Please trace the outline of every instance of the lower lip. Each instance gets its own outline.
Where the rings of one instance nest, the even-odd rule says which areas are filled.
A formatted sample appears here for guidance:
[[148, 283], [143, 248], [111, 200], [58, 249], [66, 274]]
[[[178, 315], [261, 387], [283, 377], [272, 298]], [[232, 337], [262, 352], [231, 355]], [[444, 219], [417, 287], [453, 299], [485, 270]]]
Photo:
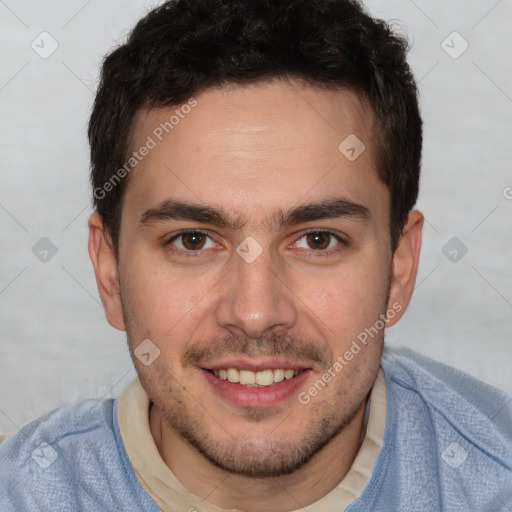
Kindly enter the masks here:
[[230, 383], [229, 381], [218, 378], [206, 370], [200, 369], [207, 381], [214, 387], [215, 392], [234, 404], [244, 407], [269, 407], [280, 403], [296, 393], [300, 387], [304, 385], [305, 380], [309, 377], [310, 369], [305, 370], [295, 377], [269, 386], [259, 387], [249, 387], [236, 383]]

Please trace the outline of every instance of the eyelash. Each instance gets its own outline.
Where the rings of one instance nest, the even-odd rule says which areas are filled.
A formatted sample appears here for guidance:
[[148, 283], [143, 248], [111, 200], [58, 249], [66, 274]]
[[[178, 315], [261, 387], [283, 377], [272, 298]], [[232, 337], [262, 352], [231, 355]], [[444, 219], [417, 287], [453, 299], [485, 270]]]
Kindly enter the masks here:
[[[344, 247], [348, 246], [347, 241], [337, 234], [327, 230], [315, 229], [311, 229], [302, 233], [293, 243], [297, 242], [309, 234], [314, 233], [324, 233], [329, 235], [335, 239], [340, 245]], [[181, 231], [173, 235], [162, 244], [167, 248], [172, 247], [172, 243], [178, 238], [188, 233], [199, 233], [209, 238], [212, 240], [208, 232], [198, 229], [190, 229]], [[310, 249], [308, 252], [312, 254], [308, 257], [322, 257], [331, 256], [332, 254], [340, 251], [340, 249], [318, 250]], [[196, 251], [171, 248], [170, 252], [180, 253], [186, 257], [195, 257], [199, 256], [203, 249], [195, 250]]]

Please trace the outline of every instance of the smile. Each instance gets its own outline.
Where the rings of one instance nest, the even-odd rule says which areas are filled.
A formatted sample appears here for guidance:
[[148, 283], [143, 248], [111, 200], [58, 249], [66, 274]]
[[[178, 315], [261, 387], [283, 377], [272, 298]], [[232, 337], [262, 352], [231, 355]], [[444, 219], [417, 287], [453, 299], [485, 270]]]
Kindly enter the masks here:
[[310, 368], [269, 368], [261, 367], [250, 370], [243, 368], [237, 368], [232, 365], [227, 365], [223, 368], [200, 368], [201, 373], [205, 379], [207, 387], [214, 395], [236, 406], [247, 408], [260, 408], [276, 406], [297, 395], [305, 385], [310, 376], [316, 373]]

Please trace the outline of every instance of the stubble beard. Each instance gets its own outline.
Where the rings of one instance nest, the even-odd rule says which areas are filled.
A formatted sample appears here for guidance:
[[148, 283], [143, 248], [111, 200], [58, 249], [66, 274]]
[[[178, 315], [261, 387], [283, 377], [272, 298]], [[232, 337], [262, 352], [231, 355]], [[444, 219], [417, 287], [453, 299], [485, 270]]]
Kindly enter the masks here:
[[[157, 358], [150, 367], [144, 368], [135, 359], [133, 352], [133, 340], [142, 339], [136, 332], [143, 332], [141, 327], [132, 314], [126, 301], [122, 301], [128, 343], [132, 359], [137, 369], [141, 383], [151, 400], [151, 407], [157, 407], [170, 428], [193, 447], [208, 461], [214, 466], [226, 472], [252, 478], [273, 478], [290, 474], [301, 468], [320, 452], [349, 425], [366, 402], [377, 375], [381, 355], [369, 357], [376, 362], [375, 367], [351, 368], [354, 376], [364, 369], [367, 375], [363, 382], [358, 382], [359, 389], [356, 395], [347, 400], [350, 393], [343, 388], [343, 384], [350, 388], [350, 378], [347, 376], [339, 382], [331, 404], [320, 400], [310, 404], [308, 415], [310, 419], [306, 428], [293, 440], [284, 440], [265, 433], [262, 437], [255, 440], [244, 440], [239, 436], [229, 435], [229, 424], [222, 428], [222, 418], [213, 418], [199, 405], [202, 397], [193, 397], [185, 385], [174, 378], [172, 371], [161, 358]], [[269, 413], [265, 411], [246, 410], [244, 419], [252, 424], [262, 422]], [[213, 437], [209, 424], [218, 429], [223, 428], [226, 440], [220, 440]], [[382, 353], [384, 333], [372, 342], [380, 344], [379, 354]], [[296, 407], [305, 407], [297, 401]]]

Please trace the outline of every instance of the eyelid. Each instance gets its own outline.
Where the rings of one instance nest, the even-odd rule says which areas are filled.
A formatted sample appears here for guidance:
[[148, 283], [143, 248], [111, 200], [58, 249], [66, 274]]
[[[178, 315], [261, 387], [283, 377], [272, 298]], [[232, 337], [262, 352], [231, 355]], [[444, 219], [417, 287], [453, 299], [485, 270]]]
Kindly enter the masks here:
[[196, 228], [191, 228], [187, 229], [181, 230], [172, 235], [164, 237], [166, 243], [173, 241], [180, 236], [189, 233], [200, 233], [211, 238], [208, 231]]
[[325, 228], [311, 228], [301, 232], [301, 234], [299, 238], [308, 234], [313, 233], [326, 233], [331, 235], [337, 239], [346, 242], [345, 238], [349, 238], [348, 237], [347, 235], [343, 235], [331, 229]]

